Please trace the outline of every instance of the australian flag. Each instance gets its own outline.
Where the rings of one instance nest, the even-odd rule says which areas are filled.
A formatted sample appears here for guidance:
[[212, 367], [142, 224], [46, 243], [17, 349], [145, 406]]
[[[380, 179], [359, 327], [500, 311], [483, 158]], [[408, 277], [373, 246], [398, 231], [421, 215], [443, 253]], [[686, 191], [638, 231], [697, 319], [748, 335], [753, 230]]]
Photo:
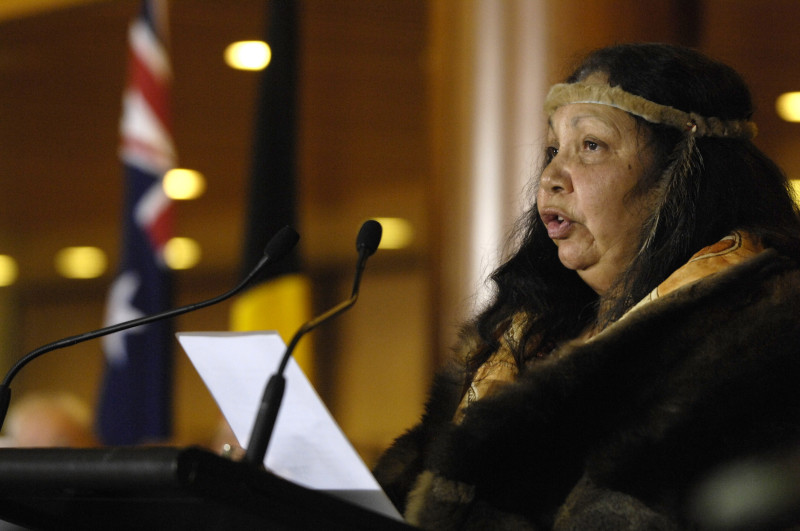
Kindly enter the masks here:
[[[123, 99], [120, 154], [124, 168], [125, 190], [122, 253], [119, 271], [108, 295], [106, 325], [112, 324], [166, 310], [172, 303], [170, 273], [163, 259], [164, 246], [172, 231], [172, 206], [161, 187], [164, 173], [176, 165], [168, 106], [168, 91], [171, 81], [171, 69], [166, 47], [166, 0], [143, 0], [141, 11], [129, 27], [129, 76]], [[161, 441], [170, 436], [173, 332], [169, 321], [161, 321], [105, 336], [103, 346], [107, 364], [98, 410], [98, 431], [103, 444], [124, 445]]]

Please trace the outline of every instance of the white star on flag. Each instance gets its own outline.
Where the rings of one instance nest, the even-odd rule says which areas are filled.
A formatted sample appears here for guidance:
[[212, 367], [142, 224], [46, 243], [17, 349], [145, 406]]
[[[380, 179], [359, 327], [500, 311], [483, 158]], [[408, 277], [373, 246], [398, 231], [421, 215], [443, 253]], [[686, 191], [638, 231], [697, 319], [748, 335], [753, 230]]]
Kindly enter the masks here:
[[[136, 273], [128, 271], [120, 275], [114, 282], [110, 289], [105, 320], [105, 327], [141, 317], [145, 315], [133, 305], [133, 299], [139, 287], [140, 281]], [[127, 352], [125, 346], [125, 338], [127, 334], [141, 333], [145, 327], [137, 327], [118, 332], [106, 336], [102, 339], [107, 360], [111, 364], [123, 364], [127, 362]]]

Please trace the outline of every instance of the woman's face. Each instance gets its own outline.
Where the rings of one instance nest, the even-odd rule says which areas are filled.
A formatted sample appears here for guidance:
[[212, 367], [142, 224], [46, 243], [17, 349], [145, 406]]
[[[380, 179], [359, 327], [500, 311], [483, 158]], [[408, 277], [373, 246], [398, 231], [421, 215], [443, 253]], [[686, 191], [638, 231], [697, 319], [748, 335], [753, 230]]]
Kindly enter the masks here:
[[643, 195], [632, 191], [648, 169], [652, 159], [645, 132], [628, 113], [606, 105], [576, 103], [560, 107], [551, 115], [547, 140], [547, 157], [549, 161], [540, 178], [537, 195], [537, 203], [539, 214], [558, 250], [559, 259], [565, 267], [575, 271], [597, 293], [602, 294], [610, 287], [634, 256], [642, 224], [649, 212], [648, 203]]

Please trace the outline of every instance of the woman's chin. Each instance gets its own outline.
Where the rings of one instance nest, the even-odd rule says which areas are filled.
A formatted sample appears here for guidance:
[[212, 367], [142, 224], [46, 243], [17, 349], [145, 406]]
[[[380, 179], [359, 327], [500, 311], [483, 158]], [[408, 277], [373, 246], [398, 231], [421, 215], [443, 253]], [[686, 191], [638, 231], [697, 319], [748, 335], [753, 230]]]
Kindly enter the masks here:
[[609, 273], [606, 268], [602, 267], [598, 260], [588, 259], [592, 256], [574, 256], [566, 253], [562, 256], [559, 248], [559, 259], [564, 267], [571, 270], [576, 271], [580, 278], [591, 288], [599, 294], [603, 294], [610, 284], [609, 277]]
[[589, 269], [598, 262], [597, 258], [586, 246], [582, 246], [570, 241], [562, 241], [558, 246], [558, 256], [560, 261], [564, 267], [571, 270], [580, 271]]

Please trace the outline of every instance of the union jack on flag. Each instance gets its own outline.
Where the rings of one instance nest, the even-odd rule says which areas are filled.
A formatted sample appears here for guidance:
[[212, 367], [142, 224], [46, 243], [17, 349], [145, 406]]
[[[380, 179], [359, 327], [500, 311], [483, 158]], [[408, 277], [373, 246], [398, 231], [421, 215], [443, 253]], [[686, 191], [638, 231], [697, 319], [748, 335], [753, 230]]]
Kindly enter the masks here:
[[[164, 174], [175, 165], [176, 156], [172, 138], [168, 99], [171, 76], [171, 67], [166, 47], [167, 27], [166, 0], [143, 0], [140, 12], [129, 27], [129, 76], [123, 99], [120, 154], [124, 168], [125, 186], [123, 233], [120, 268], [108, 294], [106, 321], [108, 325], [163, 311], [171, 307], [171, 277], [163, 259], [164, 245], [172, 233], [172, 206], [161, 186]], [[103, 444], [124, 445], [158, 441], [167, 438], [171, 432], [172, 326], [168, 321], [160, 321], [106, 336], [103, 340], [106, 368], [98, 409], [98, 431]]]

